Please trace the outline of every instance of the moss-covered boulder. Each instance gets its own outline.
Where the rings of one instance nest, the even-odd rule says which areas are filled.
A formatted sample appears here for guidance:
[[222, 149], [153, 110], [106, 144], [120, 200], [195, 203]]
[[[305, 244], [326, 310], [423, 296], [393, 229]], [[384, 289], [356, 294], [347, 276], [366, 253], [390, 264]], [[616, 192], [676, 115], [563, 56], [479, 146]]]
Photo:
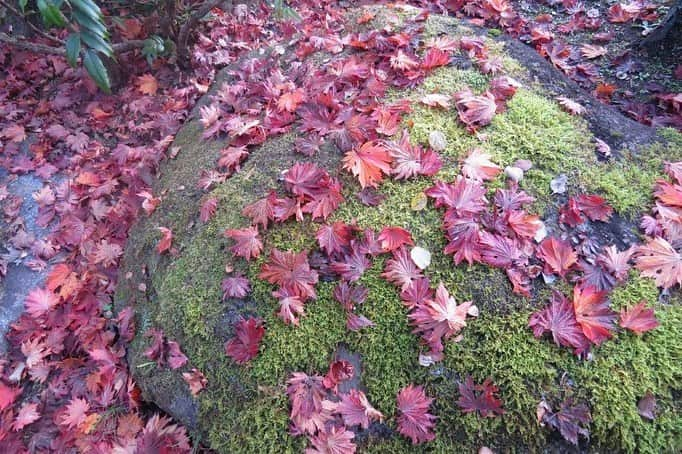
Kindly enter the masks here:
[[[614, 309], [645, 299], [654, 305], [661, 326], [641, 337], [622, 332], [592, 352], [592, 360], [584, 361], [547, 340], [535, 339], [527, 326], [530, 313], [545, 304], [552, 286], [567, 290], [567, 283], [537, 284], [531, 299], [515, 295], [503, 271], [480, 265], [455, 264], [443, 252], [442, 214], [432, 207], [413, 210], [413, 202], [434, 179], [422, 177], [404, 182], [388, 180], [378, 190], [387, 198], [375, 208], [363, 205], [357, 198], [358, 183], [340, 168], [342, 153], [327, 143], [313, 159], [315, 163], [343, 181], [345, 201], [330, 218], [377, 230], [390, 225], [408, 228], [416, 243], [432, 251], [432, 263], [425, 272], [433, 282], [443, 282], [458, 301], [474, 300], [481, 314], [466, 327], [462, 342], [447, 342], [444, 360], [428, 367], [419, 366], [420, 339], [413, 333], [397, 289], [381, 277], [385, 259], [379, 256], [359, 280], [370, 292], [361, 312], [376, 325], [358, 332], [347, 331], [345, 312], [332, 296], [335, 282], [320, 282], [297, 328], [283, 323], [275, 314], [274, 286], [257, 278], [270, 249], [316, 250], [315, 233], [320, 224], [308, 220], [279, 224], [262, 233], [265, 253], [248, 263], [233, 259], [223, 230], [248, 226], [241, 209], [279, 186], [280, 173], [304, 158], [294, 152], [295, 132], [276, 137], [253, 149], [240, 171], [208, 192], [196, 188], [203, 170], [213, 169], [224, 140], [203, 140], [197, 111], [175, 138], [176, 155], [164, 163], [154, 193], [163, 199], [153, 214], [140, 220], [131, 233], [116, 298], [117, 309], [134, 306], [137, 334], [128, 353], [130, 367], [145, 396], [188, 426], [200, 442], [224, 453], [302, 452], [307, 440], [290, 435], [286, 380], [293, 371], [323, 374], [340, 349], [356, 354], [361, 364], [360, 381], [371, 403], [386, 416], [386, 420], [355, 436], [361, 452], [414, 452], [412, 445], [396, 433], [396, 393], [409, 383], [421, 384], [435, 400], [432, 409], [437, 418], [437, 438], [422, 449], [435, 452], [471, 452], [484, 445], [503, 451], [539, 451], [545, 449], [567, 449], [556, 434], [538, 424], [535, 411], [542, 398], [564, 394], [568, 381], [573, 397], [591, 407], [590, 440], [581, 440], [585, 449], [597, 451], [670, 452], [682, 450], [682, 416], [680, 412], [682, 308], [675, 293], [661, 300], [654, 284], [635, 273], [611, 295]], [[423, 37], [481, 35], [502, 59], [505, 71], [524, 84], [484, 131], [485, 141], [465, 131], [454, 110], [435, 109], [416, 103], [404, 122], [413, 142], [427, 145], [430, 132], [438, 130], [446, 135], [442, 169], [435, 178], [449, 180], [459, 173], [459, 160], [474, 146], [484, 149], [500, 167], [525, 158], [533, 163], [520, 185], [537, 199], [531, 208], [551, 226], [557, 226], [557, 212], [569, 194], [595, 193], [604, 196], [617, 212], [610, 223], [589, 228], [599, 245], [617, 244], [621, 249], [638, 240], [636, 218], [651, 206], [653, 183], [662, 175], [664, 160], [682, 158], [682, 140], [669, 131], [666, 139], [593, 100], [531, 50], [448, 18], [431, 16], [424, 25]], [[466, 87], [481, 93], [491, 81], [462, 57], [439, 69], [414, 89], [388, 92], [388, 98], [417, 100], [429, 92], [451, 93]], [[457, 383], [469, 374], [479, 381], [492, 377], [504, 402], [505, 414], [491, 419], [462, 413], [457, 405]], [[233, 324], [240, 316], [261, 316], [267, 328], [258, 356], [245, 365], [238, 366], [225, 354], [224, 343], [233, 336]], [[190, 361], [179, 369], [160, 368], [143, 354], [151, 340], [143, 335], [151, 328], [161, 329], [168, 338], [177, 341]], [[251, 279], [252, 291], [248, 299], [222, 301], [221, 284], [228, 263]], [[637, 401], [649, 391], [657, 397], [657, 419], [648, 422], [638, 414]], [[181, 375], [194, 367], [207, 377], [207, 386], [194, 398]], [[561, 94], [583, 103], [588, 109], [583, 119], [564, 112], [554, 98]], [[207, 223], [199, 222], [199, 206], [208, 196], [218, 198], [217, 214]], [[158, 226], [173, 230], [171, 253], [159, 254], [154, 250], [161, 237]], [[595, 150], [595, 136], [610, 143], [614, 157], [601, 161]], [[549, 183], [561, 173], [567, 176], [568, 194], [553, 194]], [[215, 88], [230, 80], [229, 67], [216, 79]], [[503, 175], [488, 184], [491, 191], [504, 185]], [[381, 21], [385, 14], [380, 8], [373, 21]], [[325, 56], [314, 55], [311, 61], [325, 62]]]

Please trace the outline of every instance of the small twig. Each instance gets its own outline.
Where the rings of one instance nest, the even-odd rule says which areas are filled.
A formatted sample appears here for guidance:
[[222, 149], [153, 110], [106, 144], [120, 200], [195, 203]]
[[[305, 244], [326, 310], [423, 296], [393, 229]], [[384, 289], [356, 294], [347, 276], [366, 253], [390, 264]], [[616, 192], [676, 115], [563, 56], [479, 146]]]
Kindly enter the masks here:
[[[27, 50], [36, 53], [54, 55], [66, 55], [65, 49], [30, 42], [12, 37], [4, 33], [0, 32], [0, 42], [3, 42], [17, 48]], [[123, 53], [135, 49], [144, 47], [145, 40], [131, 40], [115, 44], [112, 47], [115, 53]]]
[[34, 32], [47, 39], [60, 44], [64, 44], [64, 41], [56, 37], [50, 35], [39, 28], [32, 23], [19, 11], [9, 4], [3, 0], [0, 0], [0, 4], [11, 12], [18, 17], [23, 17], [25, 22]]

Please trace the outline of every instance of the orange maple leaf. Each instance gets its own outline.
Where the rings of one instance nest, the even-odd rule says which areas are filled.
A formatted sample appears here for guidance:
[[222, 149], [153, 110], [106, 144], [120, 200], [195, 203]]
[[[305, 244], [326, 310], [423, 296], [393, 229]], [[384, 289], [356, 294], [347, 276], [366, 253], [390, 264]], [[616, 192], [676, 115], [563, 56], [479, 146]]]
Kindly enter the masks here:
[[384, 179], [382, 173], [388, 175], [391, 171], [391, 164], [392, 160], [386, 148], [377, 142], [365, 142], [359, 149], [355, 149], [348, 151], [343, 159], [344, 169], [351, 171], [358, 179], [363, 189], [368, 186], [375, 187]]
[[154, 76], [150, 74], [145, 74], [137, 78], [138, 89], [142, 94], [154, 96], [158, 89], [158, 83]]

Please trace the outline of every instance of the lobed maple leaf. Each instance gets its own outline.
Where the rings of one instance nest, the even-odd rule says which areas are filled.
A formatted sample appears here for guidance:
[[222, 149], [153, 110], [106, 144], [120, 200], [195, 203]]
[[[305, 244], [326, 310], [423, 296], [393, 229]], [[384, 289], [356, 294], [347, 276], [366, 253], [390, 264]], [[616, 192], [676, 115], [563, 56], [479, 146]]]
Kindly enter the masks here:
[[310, 438], [312, 448], [306, 449], [305, 454], [354, 454], [356, 451], [356, 446], [352, 441], [355, 436], [354, 432], [348, 430], [344, 427], [331, 426], [327, 431], [322, 430]]
[[453, 254], [454, 264], [458, 264], [465, 260], [471, 265], [475, 261], [481, 261], [480, 245], [479, 241], [480, 231], [479, 223], [472, 219], [468, 218], [463, 218], [459, 219], [450, 219], [445, 223], [446, 235], [449, 242], [444, 249], [444, 254]]
[[428, 71], [438, 67], [447, 65], [449, 62], [451, 57], [449, 52], [445, 49], [434, 47], [430, 47], [424, 55], [424, 59], [421, 66], [423, 70], [424, 69]]
[[497, 105], [495, 97], [491, 92], [487, 91], [481, 95], [477, 96], [467, 89], [454, 94], [460, 120], [470, 129], [475, 131], [479, 127], [489, 125], [497, 109]]
[[591, 195], [581, 194], [576, 197], [575, 200], [578, 207], [590, 220], [597, 221], [608, 222], [613, 213], [613, 208], [609, 206], [604, 198], [597, 195]]
[[640, 335], [646, 332], [654, 329], [660, 325], [654, 314], [654, 309], [647, 308], [647, 301], [641, 301], [637, 304], [629, 308], [622, 309], [620, 313], [620, 326]]
[[412, 260], [408, 251], [405, 246], [393, 251], [393, 257], [387, 260], [384, 271], [382, 275], [386, 280], [398, 286], [403, 290], [409, 287], [412, 282], [423, 277], [421, 271], [416, 266]]
[[305, 92], [299, 88], [292, 91], [282, 94], [277, 101], [277, 108], [281, 111], [293, 112], [297, 110], [298, 105], [305, 101]]
[[222, 168], [226, 171], [228, 175], [240, 170], [241, 163], [248, 157], [249, 153], [246, 146], [242, 146], [238, 147], [228, 147], [220, 151], [220, 156], [217, 162], [218, 167]]
[[512, 239], [501, 235], [490, 233], [482, 230], [479, 234], [479, 245], [481, 261], [491, 266], [501, 268], [509, 268], [523, 263], [527, 259], [523, 254], [519, 247], [518, 243]]
[[323, 385], [323, 378], [317, 375], [310, 376], [302, 372], [293, 372], [287, 383], [287, 393], [291, 406], [290, 419], [292, 423], [292, 431], [297, 434], [301, 433], [314, 434], [319, 431], [324, 433], [326, 421], [331, 418], [331, 412], [327, 409], [323, 408], [323, 402], [326, 395], [326, 391]]
[[364, 328], [375, 326], [374, 322], [365, 317], [361, 315], [358, 315], [352, 312], [347, 312], [346, 329], [353, 331], [358, 331]]
[[418, 175], [431, 176], [435, 174], [440, 170], [442, 163], [439, 155], [435, 152], [431, 150], [424, 150], [420, 146], [410, 144], [410, 139], [407, 130], [404, 130], [401, 139], [398, 143], [392, 142], [387, 142], [386, 145], [395, 165], [393, 173], [396, 179], [407, 179]]
[[427, 397], [422, 387], [410, 384], [400, 390], [397, 396], [397, 402], [399, 414], [397, 418], [398, 430], [401, 434], [411, 439], [413, 445], [433, 440], [435, 437], [433, 430], [435, 426], [435, 417], [429, 413], [429, 407], [434, 399]]
[[446, 110], [450, 108], [451, 97], [447, 95], [438, 93], [430, 93], [420, 97], [419, 101], [424, 104], [431, 107], [439, 107]]
[[312, 298], [316, 297], [314, 286], [318, 280], [318, 276], [317, 272], [311, 269], [308, 260], [306, 251], [295, 253], [291, 251], [283, 252], [273, 247], [268, 262], [263, 264], [259, 277], [269, 282], [292, 290], [303, 299]]
[[544, 413], [542, 417], [542, 422], [560, 431], [562, 437], [574, 445], [578, 445], [578, 436], [581, 435], [588, 437], [589, 433], [588, 429], [582, 426], [587, 425], [591, 420], [589, 409], [586, 405], [582, 404], [573, 405], [572, 400], [568, 399], [561, 403], [559, 411], [553, 412], [551, 408]]
[[214, 216], [217, 209], [218, 204], [218, 200], [216, 197], [212, 197], [205, 200], [202, 204], [200, 208], [200, 220], [202, 223], [206, 223]]
[[425, 191], [426, 195], [435, 199], [435, 206], [451, 208], [457, 216], [462, 217], [472, 216], [480, 213], [486, 210], [487, 206], [487, 199], [485, 198], [486, 190], [479, 182], [467, 179], [459, 175], [453, 183], [445, 183], [441, 181], [437, 181], [435, 185]]
[[640, 270], [642, 276], [653, 278], [658, 287], [668, 288], [682, 284], [682, 256], [663, 238], [657, 237], [650, 240], [645, 244], [637, 247], [635, 254], [635, 267]]
[[242, 319], [237, 322], [235, 326], [235, 337], [227, 341], [225, 345], [226, 354], [232, 358], [238, 364], [245, 364], [258, 354], [260, 343], [265, 333], [265, 329], [261, 320], [257, 318], [251, 317], [247, 319]]
[[368, 289], [363, 286], [351, 286], [345, 281], [341, 281], [335, 288], [333, 292], [333, 297], [348, 311], [354, 310], [356, 306], [362, 304], [366, 299], [368, 295]]
[[537, 257], [545, 262], [545, 272], [548, 274], [556, 273], [565, 278], [566, 273], [572, 269], [577, 262], [578, 256], [568, 242], [554, 237], [548, 237], [541, 242], [538, 248]]
[[171, 229], [164, 227], [158, 227], [158, 229], [162, 234], [161, 240], [157, 243], [156, 250], [159, 254], [163, 254], [165, 252], [170, 250], [173, 237], [173, 233], [172, 233]]
[[610, 309], [609, 302], [607, 298], [608, 291], [599, 291], [595, 288], [590, 286], [575, 286], [573, 296], [573, 305], [577, 322], [581, 327], [586, 337], [592, 342], [598, 345], [612, 336], [613, 323], [616, 317], [615, 313]]
[[506, 220], [514, 233], [520, 238], [529, 239], [533, 239], [537, 233], [542, 228], [543, 224], [538, 215], [530, 215], [523, 211], [508, 211]]
[[227, 277], [221, 281], [221, 286], [223, 293], [223, 299], [232, 298], [244, 298], [250, 291], [249, 279], [240, 274]]
[[414, 281], [406, 288], [401, 291], [400, 297], [402, 302], [408, 309], [412, 309], [417, 306], [423, 304], [428, 299], [434, 299], [434, 293], [430, 286], [430, 280], [427, 278], [421, 278]]
[[405, 245], [414, 245], [410, 232], [400, 227], [384, 227], [377, 238], [380, 243], [383, 250], [389, 252], [391, 252]]
[[263, 244], [260, 239], [257, 227], [252, 226], [240, 229], [229, 229], [224, 232], [225, 236], [234, 240], [235, 244], [229, 250], [235, 255], [243, 258], [248, 261], [259, 256], [263, 248]]
[[356, 230], [354, 226], [348, 225], [341, 221], [337, 221], [332, 224], [325, 224], [320, 227], [316, 233], [316, 238], [320, 247], [328, 256], [340, 252], [345, 248], [349, 246], [353, 235]]
[[475, 313], [476, 309], [471, 300], [458, 305], [454, 297], [450, 296], [444, 285], [440, 283], [435, 293], [435, 298], [424, 300], [421, 304], [416, 304], [413, 310], [409, 313], [408, 318], [415, 327], [414, 332], [420, 333], [429, 346], [436, 357], [443, 351], [442, 341], [448, 339], [461, 331], [466, 325], [466, 318], [469, 313]]
[[182, 375], [183, 378], [188, 385], [191, 393], [194, 396], [196, 396], [204, 389], [208, 382], [204, 375], [200, 371], [193, 367], [189, 372], [184, 372]]
[[664, 180], [657, 180], [654, 195], [659, 201], [668, 206], [677, 207], [682, 207], [682, 187], [678, 184], [674, 184]]
[[367, 397], [363, 392], [356, 389], [351, 389], [349, 393], [340, 395], [341, 400], [336, 406], [336, 412], [340, 414], [344, 422], [347, 427], [358, 425], [363, 429], [367, 429], [370, 425], [370, 421], [374, 420], [383, 421], [383, 414], [374, 408], [368, 401]]
[[86, 421], [87, 413], [90, 409], [90, 405], [84, 398], [72, 398], [65, 408], [59, 419], [59, 424], [66, 426], [70, 429], [78, 427]]
[[559, 221], [571, 227], [576, 227], [576, 226], [585, 222], [585, 218], [582, 215], [581, 211], [577, 202], [575, 198], [571, 197], [564, 206], [560, 209], [560, 216]]
[[531, 315], [529, 322], [529, 326], [533, 331], [534, 337], [539, 338], [546, 332], [550, 332], [556, 345], [572, 347], [578, 356], [589, 349], [590, 342], [584, 334], [576, 319], [573, 307], [572, 302], [559, 292], [555, 290], [550, 299], [550, 304], [542, 310]]
[[12, 430], [16, 431], [20, 431], [26, 426], [31, 424], [39, 419], [41, 415], [37, 408], [39, 406], [35, 403], [25, 403], [19, 410], [15, 419], [12, 424]]
[[188, 359], [181, 350], [179, 344], [175, 341], [167, 341], [167, 361], [170, 368], [174, 370], [179, 368], [187, 363]]
[[464, 382], [458, 384], [460, 396], [457, 403], [464, 413], [478, 412], [482, 417], [493, 417], [504, 414], [502, 407], [502, 402], [496, 395], [498, 389], [489, 377], [481, 384], [475, 384], [471, 376], [467, 376]]
[[358, 247], [354, 247], [348, 254], [344, 254], [339, 260], [334, 260], [331, 264], [331, 269], [345, 281], [352, 282], [359, 280], [362, 275], [371, 265], [370, 261], [364, 253]]
[[24, 301], [25, 310], [32, 318], [38, 318], [46, 314], [60, 303], [60, 298], [51, 291], [43, 288], [35, 288], [29, 293]]
[[140, 93], [151, 96], [155, 95], [158, 89], [158, 83], [155, 77], [151, 74], [145, 74], [138, 77], [136, 81], [137, 86]]
[[462, 167], [462, 174], [467, 177], [475, 180], [484, 181], [494, 179], [502, 170], [499, 166], [490, 161], [490, 155], [477, 148], [473, 148], [469, 153], [467, 157], [463, 162]]
[[610, 273], [614, 276], [617, 281], [621, 282], [627, 278], [630, 267], [629, 261], [635, 251], [635, 248], [631, 247], [624, 251], [618, 251], [614, 245], [604, 247], [604, 248], [601, 254], [597, 258], [598, 264], [602, 266]]
[[96, 264], [100, 264], [105, 267], [110, 267], [115, 265], [123, 254], [123, 248], [118, 244], [114, 243], [110, 243], [107, 239], [103, 239], [98, 243], [94, 253], [93, 262]]
[[323, 380], [323, 384], [325, 388], [334, 390], [336, 392], [337, 387], [340, 382], [347, 380], [353, 377], [355, 371], [353, 365], [349, 362], [345, 360], [337, 360], [330, 363], [329, 369]]
[[275, 192], [271, 191], [267, 196], [255, 202], [244, 207], [241, 214], [251, 219], [253, 225], [260, 225], [266, 230], [269, 222], [274, 219], [274, 208], [277, 197]]
[[295, 326], [299, 326], [299, 321], [298, 316], [305, 316], [304, 306], [304, 302], [301, 297], [285, 287], [272, 293], [274, 297], [278, 299], [279, 306], [279, 310], [277, 314], [286, 324], [291, 324]]
[[363, 189], [367, 187], [377, 187], [378, 183], [382, 181], [384, 174], [389, 175], [391, 172], [391, 167], [392, 159], [385, 146], [377, 142], [366, 142], [358, 149], [353, 149], [347, 152], [343, 159], [344, 169], [351, 171], [358, 179]]

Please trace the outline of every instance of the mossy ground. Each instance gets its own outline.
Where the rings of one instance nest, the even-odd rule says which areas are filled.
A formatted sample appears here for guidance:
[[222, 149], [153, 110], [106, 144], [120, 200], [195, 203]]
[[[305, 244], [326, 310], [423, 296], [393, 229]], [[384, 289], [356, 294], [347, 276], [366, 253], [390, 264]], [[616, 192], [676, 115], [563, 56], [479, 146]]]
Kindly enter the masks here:
[[[299, 327], [286, 326], [275, 315], [276, 302], [271, 295], [272, 286], [256, 278], [269, 249], [313, 250], [315, 222], [289, 223], [272, 228], [264, 234], [265, 255], [249, 264], [233, 263], [251, 278], [253, 293], [250, 302], [221, 302], [220, 284], [225, 263], [230, 261], [229, 242], [220, 235], [224, 229], [244, 226], [248, 222], [239, 214], [242, 206], [263, 195], [267, 186], [277, 187], [277, 173], [292, 163], [275, 159], [263, 176], [260, 168], [247, 169], [213, 192], [219, 199], [219, 212], [210, 223], [181, 238], [182, 249], [165, 273], [153, 276], [155, 309], [146, 321], [179, 340], [192, 365], [207, 376], [209, 385], [199, 398], [204, 441], [221, 452], [300, 452], [306, 440], [288, 435], [288, 402], [284, 392], [286, 379], [292, 371], [324, 374], [339, 342], [362, 355], [362, 381], [371, 402], [386, 415], [388, 426], [394, 427], [396, 392], [408, 383], [426, 384], [428, 394], [437, 398], [433, 409], [438, 418], [438, 438], [423, 449], [434, 452], [464, 452], [485, 445], [504, 450], [538, 450], [547, 443], [549, 432], [537, 426], [534, 409], [543, 396], [557, 393], [562, 376], [570, 377], [576, 395], [592, 407], [592, 445], [595, 449], [652, 452], [682, 450], [682, 422], [677, 395], [682, 374], [679, 340], [682, 333], [682, 306], [675, 300], [668, 304], [658, 303], [658, 292], [651, 282], [633, 274], [628, 284], [613, 293], [614, 306], [619, 308], [646, 299], [655, 306], [662, 327], [641, 337], [624, 332], [594, 351], [594, 361], [582, 362], [546, 339], [536, 340], [526, 325], [532, 309], [544, 304], [543, 291], [530, 300], [513, 295], [504, 273], [481, 266], [454, 265], [442, 252], [445, 243], [440, 226], [442, 214], [429, 205], [425, 210], [411, 210], [412, 200], [433, 182], [422, 177], [406, 182], [386, 181], [379, 189], [388, 199], [376, 208], [363, 207], [353, 194], [358, 188], [353, 180], [343, 176], [347, 200], [332, 217], [377, 230], [390, 224], [411, 230], [415, 243], [433, 252], [433, 261], [426, 273], [435, 284], [442, 281], [459, 302], [472, 298], [482, 311], [465, 329], [462, 343], [448, 343], [444, 362], [429, 368], [418, 367], [419, 342], [412, 333], [396, 289], [381, 278], [382, 257], [361, 278], [370, 295], [359, 311], [377, 325], [356, 334], [345, 330], [345, 314], [331, 296], [335, 283], [318, 283], [316, 300], [308, 303]], [[416, 106], [405, 122], [413, 141], [426, 145], [429, 132], [440, 129], [448, 138], [448, 147], [441, 153], [446, 163], [437, 178], [449, 180], [458, 173], [457, 163], [474, 145], [485, 149], [501, 167], [528, 158], [534, 165], [520, 185], [538, 199], [533, 209], [542, 214], [559, 204], [548, 183], [561, 172], [569, 176], [570, 193], [602, 193], [621, 215], [633, 217], [648, 207], [653, 181], [661, 175], [663, 160], [677, 158], [681, 152], [670, 133], [671, 146], [629, 151], [625, 161], [598, 162], [592, 138], [585, 122], [560, 110], [559, 105], [536, 89], [520, 89], [503, 114], [497, 115], [480, 140], [463, 130], [455, 112]], [[255, 313], [264, 319], [267, 327], [260, 355], [245, 366], [234, 366], [224, 353], [223, 344], [230, 336], [231, 317], [235, 313]], [[490, 376], [499, 387], [507, 414], [496, 419], [462, 414], [457, 407], [457, 381], [469, 373], [478, 381]], [[415, 90], [392, 95], [414, 99], [431, 92], [450, 93], [468, 86], [478, 93], [486, 89], [490, 78], [470, 69], [447, 68], [439, 69]], [[406, 440], [396, 437], [389, 440], [367, 438], [362, 445], [367, 452], [415, 452]], [[657, 396], [661, 413], [653, 423], [638, 416], [636, 403], [649, 390]], [[265, 145], [260, 153], [285, 156], [281, 150], [291, 147], [291, 137]], [[502, 178], [489, 184], [491, 189], [503, 185]]]

